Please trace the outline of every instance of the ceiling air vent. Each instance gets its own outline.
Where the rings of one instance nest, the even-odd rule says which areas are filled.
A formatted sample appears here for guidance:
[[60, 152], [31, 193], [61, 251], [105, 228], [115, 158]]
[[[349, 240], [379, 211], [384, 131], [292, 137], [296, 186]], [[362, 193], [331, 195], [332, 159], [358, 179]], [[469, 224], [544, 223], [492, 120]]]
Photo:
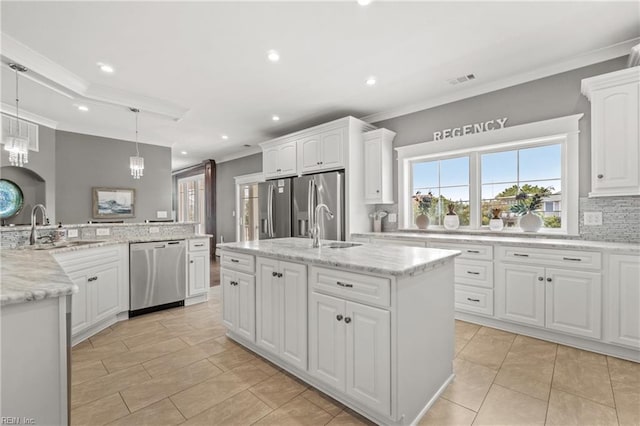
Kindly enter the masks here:
[[475, 79], [476, 78], [474, 74], [473, 73], [465, 75], [454, 78], [448, 79], [449, 84], [454, 85], [461, 83], [467, 82]]

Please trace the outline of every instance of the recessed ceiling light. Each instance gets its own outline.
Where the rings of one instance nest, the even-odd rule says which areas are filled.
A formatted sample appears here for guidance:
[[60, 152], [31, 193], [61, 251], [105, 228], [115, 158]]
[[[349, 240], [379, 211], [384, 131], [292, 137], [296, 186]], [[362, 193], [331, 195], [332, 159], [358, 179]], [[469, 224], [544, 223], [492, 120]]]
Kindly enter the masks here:
[[273, 115], [272, 118], [272, 120], [276, 122], [280, 120], [280, 117], [277, 115]]
[[99, 62], [97, 64], [101, 70], [102, 71], [106, 73], [112, 73], [114, 72], [114, 68], [110, 65], [105, 63]]
[[377, 81], [375, 77], [371, 76], [367, 78], [366, 83], [369, 86], [373, 86], [375, 85]]
[[268, 53], [268, 59], [272, 62], [278, 62], [280, 58], [280, 57], [279, 53], [275, 50], [270, 50], [266, 53]]
[[87, 106], [83, 105], [78, 105], [77, 108], [79, 110], [85, 112], [89, 111], [89, 108]]
[[229, 138], [229, 136], [227, 135], [223, 135], [220, 137], [224, 140], [228, 140]]
[[357, 0], [357, 3], [362, 6], [366, 6], [370, 4], [371, 2], [371, 0]]
[[188, 154], [187, 151], [181, 151], [182, 156], [183, 155], [187, 155]]

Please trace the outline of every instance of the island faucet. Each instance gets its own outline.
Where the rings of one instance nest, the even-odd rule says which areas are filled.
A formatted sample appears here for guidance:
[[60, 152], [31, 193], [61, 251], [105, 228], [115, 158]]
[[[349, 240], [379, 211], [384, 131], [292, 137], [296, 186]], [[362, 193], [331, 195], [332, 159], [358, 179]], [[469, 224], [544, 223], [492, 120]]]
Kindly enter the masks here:
[[317, 249], [320, 245], [320, 240], [321, 228], [320, 221], [318, 220], [320, 212], [323, 208], [326, 210], [325, 214], [328, 219], [333, 219], [334, 215], [326, 204], [322, 203], [317, 206], [315, 210], [315, 221], [312, 228], [311, 235], [312, 233], [313, 242], [312, 247]]
[[30, 245], [34, 245], [37, 239], [36, 234], [36, 218], [37, 210], [40, 209], [42, 213], [42, 225], [46, 224], [47, 219], [47, 215], [45, 206], [41, 204], [37, 204], [32, 208], [31, 217], [31, 227], [30, 240], [29, 238]]

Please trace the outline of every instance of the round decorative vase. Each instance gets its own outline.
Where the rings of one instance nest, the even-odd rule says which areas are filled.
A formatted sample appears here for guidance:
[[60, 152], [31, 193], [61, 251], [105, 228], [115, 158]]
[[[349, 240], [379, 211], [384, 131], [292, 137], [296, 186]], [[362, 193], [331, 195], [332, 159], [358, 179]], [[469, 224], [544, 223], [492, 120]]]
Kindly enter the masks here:
[[492, 231], [499, 231], [503, 230], [504, 226], [504, 221], [500, 218], [491, 218], [489, 222], [489, 229]]
[[421, 229], [427, 229], [427, 228], [429, 224], [429, 220], [428, 216], [421, 214], [416, 217], [415, 222], [418, 228]]
[[519, 224], [520, 228], [525, 232], [537, 232], [541, 227], [543, 223], [542, 219], [537, 215], [533, 213], [529, 212], [520, 217]]
[[453, 230], [458, 229], [460, 224], [458, 215], [454, 214], [452, 215], [445, 215], [443, 224], [445, 229], [449, 230]]

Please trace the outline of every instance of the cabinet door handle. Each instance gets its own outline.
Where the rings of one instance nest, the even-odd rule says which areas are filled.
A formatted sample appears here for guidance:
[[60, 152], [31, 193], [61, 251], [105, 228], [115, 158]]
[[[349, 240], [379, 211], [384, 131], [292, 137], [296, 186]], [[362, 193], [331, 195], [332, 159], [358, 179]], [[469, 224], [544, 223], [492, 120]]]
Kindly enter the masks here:
[[276, 272], [272, 272], [272, 276], [275, 277], [277, 277], [278, 273]]
[[473, 253], [478, 254], [481, 252], [478, 250], [466, 250], [467, 253]]
[[239, 261], [240, 260], [236, 259], [231, 258], [230, 261], [233, 263], [239, 263]]
[[538, 277], [538, 281], [542, 281], [545, 279], [542, 277]]
[[351, 288], [353, 287], [353, 284], [340, 282], [341, 281], [337, 281], [337, 285], [342, 287]]
[[194, 247], [202, 247], [205, 245], [203, 244], [194, 244]]
[[552, 278], [547, 278], [547, 280], [546, 278], [547, 282], [552, 282]]
[[579, 262], [583, 260], [581, 258], [577, 258], [563, 257], [563, 260], [570, 261], [577, 261]]
[[346, 324], [347, 322], [347, 324], [351, 322], [351, 318], [349, 317], [345, 317], [344, 320]]
[[603, 174], [598, 174], [597, 177], [598, 179], [602, 179], [604, 177]]
[[529, 255], [527, 254], [514, 253], [514, 256], [517, 257], [529, 257]]
[[481, 273], [472, 271], [467, 271], [467, 274], [475, 275], [479, 275]]
[[320, 160], [319, 165], [322, 165], [324, 163], [321, 161]]
[[192, 264], [195, 262], [192, 260], [190, 260], [190, 263]]
[[467, 298], [468, 301], [475, 302], [480, 302], [480, 299]]
[[339, 313], [336, 317], [337, 321], [341, 321], [343, 318], [344, 317], [340, 314]]
[[380, 193], [380, 190], [376, 190], [376, 193]]
[[96, 276], [88, 278], [89, 283], [90, 282], [95, 281], [99, 278]]
[[284, 275], [281, 273], [277, 273], [277, 277], [280, 278]]

